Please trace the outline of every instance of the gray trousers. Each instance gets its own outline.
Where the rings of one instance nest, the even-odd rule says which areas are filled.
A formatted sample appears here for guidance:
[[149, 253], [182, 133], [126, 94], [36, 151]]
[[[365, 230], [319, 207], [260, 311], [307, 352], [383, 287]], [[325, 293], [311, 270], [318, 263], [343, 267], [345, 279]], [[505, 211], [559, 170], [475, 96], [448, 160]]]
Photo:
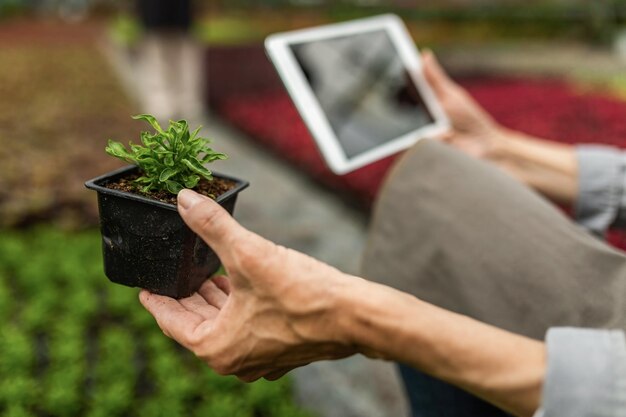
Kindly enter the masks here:
[[468, 157], [452, 148], [434, 141], [422, 141], [403, 156], [389, 175], [375, 208], [362, 270], [363, 276], [413, 294], [423, 300], [510, 331], [543, 341], [548, 327], [563, 326], [626, 329], [626, 256], [585, 232], [550, 203], [534, 192], [491, 165]]

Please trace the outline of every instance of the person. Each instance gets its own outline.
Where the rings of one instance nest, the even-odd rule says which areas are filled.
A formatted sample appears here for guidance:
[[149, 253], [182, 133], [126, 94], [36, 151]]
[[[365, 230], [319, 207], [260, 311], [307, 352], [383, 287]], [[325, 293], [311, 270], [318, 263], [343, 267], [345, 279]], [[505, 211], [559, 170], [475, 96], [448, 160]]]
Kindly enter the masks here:
[[[176, 300], [142, 291], [139, 298], [165, 333], [189, 349], [219, 373], [237, 375], [242, 381], [275, 380], [297, 367], [319, 360], [343, 358], [355, 354], [397, 361], [468, 392], [515, 416], [626, 416], [626, 344], [623, 331], [625, 324], [623, 296], [626, 257], [571, 223], [565, 216], [518, 179], [553, 197], [581, 196], [586, 186], [575, 177], [585, 170], [577, 164], [576, 152], [500, 129], [438, 66], [429, 53], [424, 58], [425, 73], [452, 120], [454, 131], [441, 142], [424, 140], [405, 154], [393, 169], [376, 205], [363, 271], [368, 280], [346, 274], [302, 254], [274, 244], [243, 228], [215, 202], [186, 189], [178, 195], [179, 211], [184, 221], [216, 251], [229, 275], [209, 279], [196, 294], [186, 299]], [[498, 149], [510, 139], [520, 139], [511, 149], [538, 159], [518, 165]], [[545, 157], [539, 150], [544, 145], [568, 154], [568, 163]], [[540, 172], [552, 177], [556, 182], [540, 179]], [[494, 163], [469, 157], [466, 152]], [[549, 328], [545, 342], [540, 340]]]
[[142, 105], [147, 113], [153, 114], [160, 120], [176, 119], [181, 117], [194, 119], [202, 116], [204, 109], [203, 99], [204, 89], [202, 80], [203, 58], [201, 49], [190, 33], [193, 25], [194, 2], [190, 0], [137, 0], [136, 5], [138, 15], [145, 32], [141, 47], [138, 78], [142, 100]]
[[[492, 177], [501, 174], [461, 159], [431, 144], [425, 144], [420, 151], [411, 153], [396, 169], [379, 202], [373, 224], [363, 275], [419, 296], [425, 300], [519, 334], [541, 340], [550, 326], [625, 328], [620, 310], [614, 307], [621, 302], [622, 258], [582, 233], [558, 211], [520, 189], [519, 184], [503, 183], [498, 186]], [[570, 146], [530, 137], [499, 126], [468, 94], [448, 77], [430, 53], [424, 55], [424, 73], [452, 119], [453, 129], [443, 140], [466, 154], [485, 160], [553, 201], [574, 205], [574, 215], [579, 224], [601, 237], [609, 226], [624, 227], [619, 212], [625, 207], [616, 196], [621, 195], [624, 185], [624, 157], [618, 149], [594, 145]], [[503, 416], [507, 414], [457, 389], [402, 364], [400, 368], [415, 417], [446, 416]], [[410, 199], [407, 205], [406, 195], [422, 195], [429, 190], [429, 202]], [[459, 217], [462, 221], [452, 234], [446, 229], [449, 223], [459, 224]], [[413, 248], [410, 258], [402, 249]], [[469, 245], [476, 245], [477, 251], [468, 250]]]

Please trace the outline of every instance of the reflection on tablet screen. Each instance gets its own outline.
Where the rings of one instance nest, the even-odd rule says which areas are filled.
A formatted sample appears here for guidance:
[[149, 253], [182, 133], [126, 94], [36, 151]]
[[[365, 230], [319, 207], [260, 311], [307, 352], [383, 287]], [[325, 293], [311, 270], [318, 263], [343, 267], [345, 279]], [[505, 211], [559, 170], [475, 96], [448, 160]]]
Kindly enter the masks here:
[[397, 51], [384, 29], [366, 33], [292, 45], [292, 50], [322, 108], [326, 114], [332, 127], [348, 158], [353, 157], [430, 124], [434, 121], [402, 63]]

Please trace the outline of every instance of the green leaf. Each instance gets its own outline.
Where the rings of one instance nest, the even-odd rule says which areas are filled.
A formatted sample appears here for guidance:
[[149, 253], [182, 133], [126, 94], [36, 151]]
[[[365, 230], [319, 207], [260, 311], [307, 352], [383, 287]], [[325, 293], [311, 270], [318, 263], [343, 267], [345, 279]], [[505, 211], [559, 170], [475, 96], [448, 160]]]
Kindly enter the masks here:
[[156, 139], [160, 136], [156, 135], [153, 135], [148, 132], [142, 132], [141, 135], [141, 141], [143, 145], [149, 148], [161, 143], [159, 143]]
[[166, 184], [167, 190], [171, 193], [176, 195], [177, 194], [184, 188], [181, 184], [175, 181], [167, 181]]
[[149, 154], [149, 150], [145, 148], [142, 146], [131, 143], [130, 144], [131, 151], [136, 157], [141, 156]]
[[160, 182], [165, 182], [178, 173], [178, 171], [174, 169], [169, 168], [165, 168], [161, 173], [159, 179]]
[[144, 176], [143, 176], [136, 179], [135, 182], [139, 184], [150, 184], [154, 181], [149, 178]]
[[196, 138], [202, 128], [202, 126], [200, 126], [197, 128], [192, 132], [191, 133], [189, 139], [192, 140]]
[[114, 142], [116, 141], [109, 140], [107, 147], [105, 149], [106, 153], [117, 158], [127, 161], [134, 161], [134, 157], [127, 151], [124, 145], [119, 142]]
[[211, 172], [206, 168], [196, 159], [195, 158], [191, 159], [186, 159], [186, 158], [181, 160], [182, 163], [194, 172], [201, 175], [206, 177], [211, 175]]
[[142, 120], [147, 122], [159, 133], [163, 135], [167, 134], [163, 131], [163, 130], [154, 116], [146, 114], [140, 114], [142, 115], [138, 115], [131, 117], [135, 120]]
[[185, 188], [192, 189], [196, 187], [198, 185], [200, 178], [198, 175], [192, 175], [188, 177], [184, 180], [184, 182]]
[[156, 166], [160, 164], [160, 162], [156, 159], [151, 156], [153, 155], [142, 155], [137, 157], [137, 162], [150, 166]]
[[187, 144], [190, 138], [190, 135], [188, 127], [186, 129], [181, 132], [180, 139], [182, 144], [185, 145]]
[[202, 160], [202, 163], [209, 163], [213, 162], [217, 160], [224, 160], [228, 159], [228, 156], [224, 154], [218, 153], [207, 153]]

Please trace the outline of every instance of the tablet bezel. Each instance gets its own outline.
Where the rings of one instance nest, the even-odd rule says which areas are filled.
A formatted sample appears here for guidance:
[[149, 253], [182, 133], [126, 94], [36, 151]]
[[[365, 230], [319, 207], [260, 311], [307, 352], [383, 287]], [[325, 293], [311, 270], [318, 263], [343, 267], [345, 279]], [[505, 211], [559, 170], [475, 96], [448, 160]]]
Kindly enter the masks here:
[[[449, 130], [449, 121], [434, 93], [423, 77], [421, 59], [417, 48], [403, 21], [396, 15], [389, 14], [380, 16], [342, 23], [272, 35], [265, 40], [266, 50], [285, 85], [295, 105], [317, 144], [330, 169], [337, 174], [342, 175], [408, 148], [421, 139], [439, 135]], [[434, 123], [415, 130], [351, 158], [348, 158], [335, 134], [325, 113], [310, 86], [290, 46], [291, 45], [371, 32], [384, 29], [394, 45], [405, 68], [415, 84], [428, 110], [433, 117]]]

